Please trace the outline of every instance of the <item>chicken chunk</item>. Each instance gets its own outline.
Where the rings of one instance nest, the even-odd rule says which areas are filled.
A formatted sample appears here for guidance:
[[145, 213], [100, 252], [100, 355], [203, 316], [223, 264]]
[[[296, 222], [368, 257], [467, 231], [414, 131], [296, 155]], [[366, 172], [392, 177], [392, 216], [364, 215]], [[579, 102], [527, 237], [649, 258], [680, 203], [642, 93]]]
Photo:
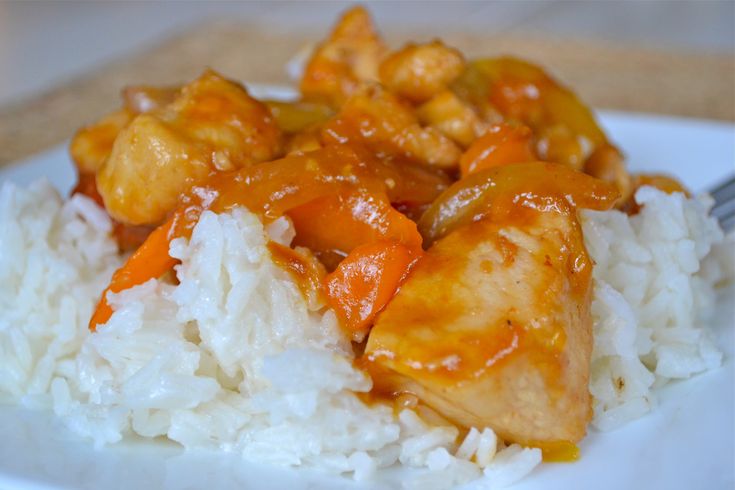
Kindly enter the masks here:
[[411, 43], [387, 57], [380, 65], [379, 72], [381, 81], [392, 91], [400, 96], [417, 103], [424, 102], [444, 90], [450, 84], [461, 75], [465, 67], [464, 58], [460, 52], [443, 44], [441, 41], [436, 40], [430, 43], [418, 45]]
[[602, 210], [611, 207], [617, 196], [613, 186], [562, 165], [534, 162], [491, 167], [469, 175], [442, 193], [418, 223], [429, 249], [414, 267], [394, 298], [378, 317], [370, 333], [363, 359], [378, 391], [389, 394], [412, 393], [443, 416], [463, 427], [490, 427], [506, 440], [553, 450], [580, 441], [592, 414], [588, 383], [592, 343], [590, 309], [592, 264], [585, 248], [576, 209], [580, 207]]
[[377, 32], [367, 11], [362, 7], [354, 7], [343, 15], [327, 39], [319, 45], [307, 64], [300, 85], [300, 91], [306, 99], [325, 102], [337, 107], [360, 87], [361, 82], [378, 80], [378, 67], [385, 51], [385, 47]]
[[490, 427], [506, 440], [547, 448], [581, 440], [591, 417], [591, 401], [588, 389], [589, 365], [592, 345], [590, 312], [591, 264], [582, 244], [580, 228], [573, 214], [545, 214], [530, 226], [500, 226], [485, 219], [458, 229], [436, 243], [416, 266], [397, 294], [378, 318], [370, 334], [365, 354], [376, 388], [384, 393], [411, 393], [452, 421], [463, 427]]
[[81, 176], [93, 176], [104, 163], [111, 153], [114, 142], [120, 132], [127, 127], [136, 115], [156, 109], [174, 100], [179, 89], [171, 87], [162, 88], [145, 86], [131, 86], [123, 89], [122, 96], [124, 107], [103, 117], [98, 122], [80, 129], [72, 139], [70, 146], [70, 152], [73, 160]]
[[337, 115], [326, 123], [322, 130], [322, 136], [327, 144], [332, 143], [343, 144], [349, 142], [362, 144], [382, 157], [395, 157], [443, 169], [456, 167], [462, 152], [454, 142], [433, 127], [422, 127], [410, 106], [378, 85], [371, 85], [364, 88], [347, 100]]
[[120, 131], [129, 125], [135, 115], [131, 110], [123, 109], [111, 113], [92, 125], [80, 129], [72, 139], [70, 146], [70, 154], [80, 174], [94, 175], [104, 163], [112, 150], [114, 142]]
[[463, 101], [453, 91], [445, 90], [417, 108], [416, 113], [421, 124], [435, 128], [463, 148], [469, 147], [475, 139], [479, 137], [489, 129], [490, 124], [483, 120], [469, 104]]
[[213, 171], [226, 171], [273, 159], [281, 153], [281, 134], [272, 115], [265, 105], [251, 97], [243, 87], [227, 80], [209, 70], [195, 81], [183, 87], [178, 95], [171, 103], [137, 116], [117, 136], [111, 153], [99, 170], [97, 176], [97, 185], [107, 210], [113, 218], [127, 224], [139, 225], [160, 223], [173, 208], [179, 196]]
[[207, 176], [212, 171], [205, 150], [153, 115], [145, 114], [137, 117], [128, 128], [122, 131], [116, 141], [109, 159], [97, 175], [97, 186], [109, 214], [115, 219], [128, 224], [154, 224], [164, 220], [168, 212], [174, 208], [181, 193]]
[[281, 155], [281, 135], [274, 117], [266, 105], [250, 96], [244, 87], [237, 83], [228, 80], [208, 69], [202, 76], [182, 88], [181, 93], [172, 103], [154, 114], [190, 139], [206, 146], [211, 164], [218, 170], [231, 170], [255, 163], [271, 160]]

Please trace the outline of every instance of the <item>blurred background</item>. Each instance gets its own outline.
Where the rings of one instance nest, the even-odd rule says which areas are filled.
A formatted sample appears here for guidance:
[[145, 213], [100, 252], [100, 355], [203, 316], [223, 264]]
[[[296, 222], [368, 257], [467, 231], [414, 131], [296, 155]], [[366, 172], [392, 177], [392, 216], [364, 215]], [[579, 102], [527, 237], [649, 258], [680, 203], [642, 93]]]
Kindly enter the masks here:
[[[22, 1], [0, 0], [0, 164], [69, 137], [72, 130], [118, 105], [117, 93], [123, 85], [134, 83], [175, 84], [196, 76], [207, 65], [233, 78], [260, 83], [290, 83], [284, 66], [303, 46], [324, 36], [338, 14], [354, 2], [325, 2], [83, 1]], [[645, 1], [511, 0], [505, 1], [366, 2], [384, 36], [395, 46], [407, 40], [440, 37], [464, 51], [469, 57], [513, 53], [543, 64], [596, 107], [735, 121], [735, 0], [657, 0]], [[34, 140], [26, 137], [33, 128]]]
[[[239, 20], [280, 31], [305, 30], [318, 34], [326, 30], [340, 12], [352, 2], [220, 2], [186, 1], [151, 2], [137, 1], [15, 1], [1, 0], [0, 6], [0, 104], [37, 93], [67, 79], [185, 30], [201, 22], [218, 19]], [[733, 54], [735, 49], [735, 2], [702, 0], [578, 1], [573, 0], [507, 1], [403, 2], [366, 2], [383, 30], [407, 28], [438, 35], [456, 32], [496, 34], [507, 32], [562, 38], [584, 38], [641, 47]]]

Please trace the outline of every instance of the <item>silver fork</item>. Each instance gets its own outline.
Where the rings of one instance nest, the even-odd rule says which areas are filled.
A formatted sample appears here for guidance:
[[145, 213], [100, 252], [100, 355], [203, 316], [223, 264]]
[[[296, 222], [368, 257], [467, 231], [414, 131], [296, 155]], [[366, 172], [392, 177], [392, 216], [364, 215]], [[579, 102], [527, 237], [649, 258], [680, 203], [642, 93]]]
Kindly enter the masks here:
[[714, 199], [715, 203], [711, 211], [711, 213], [719, 222], [724, 231], [727, 232], [735, 228], [735, 175], [733, 175], [708, 191]]

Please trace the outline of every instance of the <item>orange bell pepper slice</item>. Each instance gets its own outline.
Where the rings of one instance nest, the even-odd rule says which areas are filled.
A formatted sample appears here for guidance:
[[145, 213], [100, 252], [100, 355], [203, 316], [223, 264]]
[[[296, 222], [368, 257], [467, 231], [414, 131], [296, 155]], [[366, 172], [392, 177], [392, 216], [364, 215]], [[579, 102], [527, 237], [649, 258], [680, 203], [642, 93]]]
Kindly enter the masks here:
[[464, 153], [460, 159], [460, 167], [462, 177], [487, 168], [501, 165], [536, 161], [537, 157], [532, 149], [531, 141], [533, 134], [527, 126], [514, 126], [504, 123], [492, 126], [486, 133], [474, 141]]
[[110, 283], [103, 293], [95, 311], [92, 316], [89, 323], [89, 329], [94, 332], [98, 324], [106, 323], [112, 314], [112, 309], [108, 302], [107, 296], [108, 292], [117, 293], [143, 283], [151, 279], [158, 278], [172, 268], [179, 261], [170, 257], [168, 252], [174, 220], [172, 218], [151, 233], [141, 247], [137, 249], [124, 265], [114, 273]]
[[335, 311], [343, 326], [352, 336], [353, 340], [361, 341], [374, 321], [377, 315], [390, 301], [407, 275], [412, 265], [422, 254], [421, 249], [413, 249], [394, 241], [380, 241], [373, 243], [362, 245], [354, 249], [350, 255], [341, 262], [335, 271], [327, 275], [324, 285], [328, 303]]
[[292, 220], [296, 230], [295, 244], [309, 248], [318, 256], [329, 270], [333, 270], [336, 265], [358, 245], [381, 240], [392, 240], [418, 250], [421, 246], [422, 238], [417, 229], [416, 223], [392, 207], [389, 202], [363, 190], [358, 190], [323, 197], [293, 209], [287, 213]]
[[565, 165], [545, 162], [532, 162], [497, 166], [482, 170], [458, 181], [438, 197], [417, 223], [426, 247], [460, 227], [483, 218], [488, 218], [498, 223], [518, 223], [531, 218], [539, 212], [556, 211], [570, 208], [600, 210], [606, 210], [613, 206], [619, 195], [614, 185], [574, 170]]

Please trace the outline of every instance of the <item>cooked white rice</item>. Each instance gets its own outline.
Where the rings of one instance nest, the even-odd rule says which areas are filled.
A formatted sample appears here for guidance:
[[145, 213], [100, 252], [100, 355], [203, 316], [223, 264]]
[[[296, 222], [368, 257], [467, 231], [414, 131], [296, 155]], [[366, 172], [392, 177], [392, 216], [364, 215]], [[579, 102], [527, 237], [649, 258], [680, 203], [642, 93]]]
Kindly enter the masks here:
[[[22, 190], [6, 183], [0, 192], [0, 394], [29, 406], [51, 408], [74, 430], [101, 445], [115, 442], [133, 432], [147, 437], [165, 436], [187, 447], [207, 447], [239, 452], [249, 460], [284, 466], [310, 466], [363, 479], [396, 463], [422, 469], [404, 487], [443, 488], [480, 478], [479, 486], [498, 487], [512, 483], [532, 470], [541, 460], [540, 450], [502, 445], [490, 429], [472, 430], [460, 441], [454, 427], [429, 427], [413, 411], [363, 404], [353, 393], [370, 391], [371, 379], [352, 366], [353, 353], [332, 312], [317, 304], [307, 304], [289, 275], [273, 264], [266, 246], [268, 238], [288, 245], [294, 233], [285, 219], [265, 230], [255, 216], [241, 208], [223, 215], [204, 213], [190, 240], [178, 239], [171, 244], [171, 255], [180, 259], [177, 286], [154, 280], [110, 298], [117, 311], [93, 336], [86, 329], [95, 299], [120, 261], [109, 233], [111, 226], [105, 214], [86, 198], [77, 196], [64, 203], [48, 184], [39, 183]], [[595, 425], [605, 430], [645, 413], [655, 401], [652, 389], [673, 378], [684, 378], [720, 364], [721, 356], [702, 326], [704, 313], [712, 302], [718, 266], [701, 273], [701, 263], [722, 235], [714, 221], [706, 217], [707, 203], [643, 188], [636, 197], [646, 206], [632, 219], [618, 212], [585, 213], [584, 227], [589, 249], [595, 261], [595, 343], [591, 389], [595, 399]]]
[[711, 254], [712, 247], [723, 244], [723, 234], [715, 219], [707, 216], [711, 201], [708, 197], [688, 199], [681, 193], [669, 195], [651, 187], [645, 187], [636, 192], [636, 201], [643, 206], [639, 214], [630, 217], [618, 211], [582, 213], [586, 245], [596, 265], [593, 270], [594, 290], [592, 309], [594, 320], [594, 342], [590, 389], [594, 399], [594, 425], [601, 430], [612, 429], [651, 410], [656, 401], [652, 388], [662, 386], [672, 379], [683, 379], [720, 365], [723, 356], [714, 344], [706, 327], [708, 317], [714, 303], [714, 284], [733, 275], [730, 249], [724, 248], [718, 253]]

